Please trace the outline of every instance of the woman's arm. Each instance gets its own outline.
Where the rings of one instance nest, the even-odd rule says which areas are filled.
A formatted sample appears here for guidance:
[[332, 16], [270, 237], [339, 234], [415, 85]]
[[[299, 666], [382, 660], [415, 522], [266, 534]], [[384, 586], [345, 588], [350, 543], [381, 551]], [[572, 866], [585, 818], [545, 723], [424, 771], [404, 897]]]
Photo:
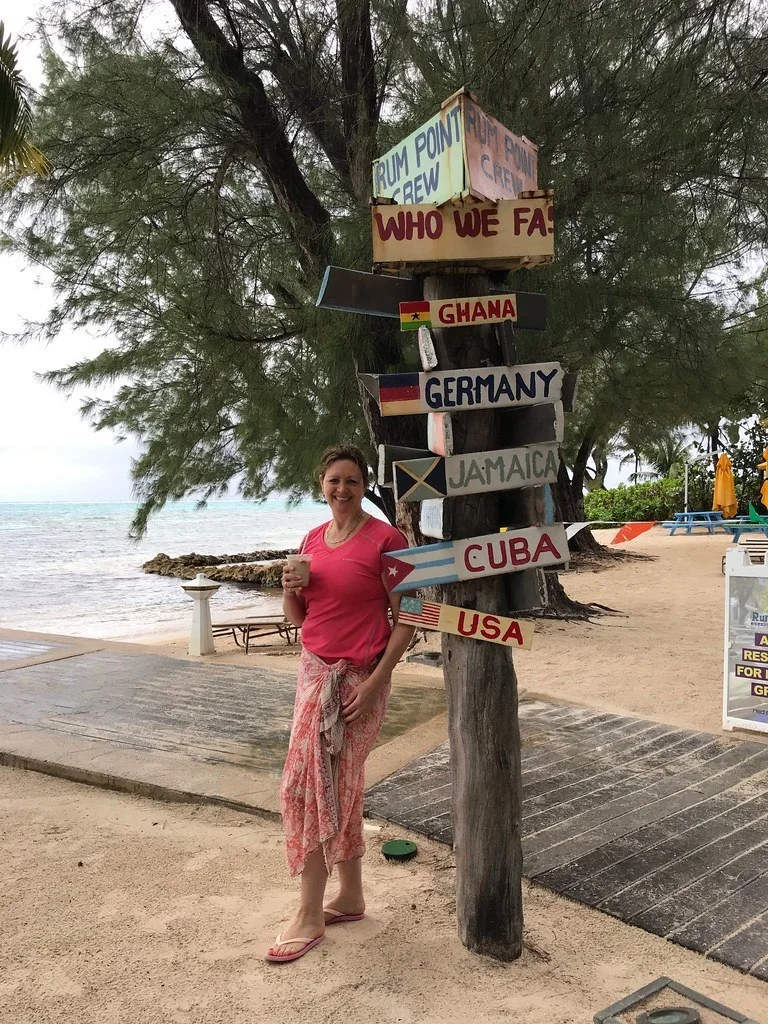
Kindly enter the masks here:
[[347, 722], [352, 722], [366, 713], [373, 706], [380, 690], [389, 680], [392, 672], [410, 643], [415, 631], [415, 627], [397, 623], [401, 595], [392, 593], [388, 596], [395, 624], [384, 652], [370, 676], [356, 688], [353, 699], [343, 709], [343, 716]]
[[288, 621], [299, 628], [306, 618], [306, 609], [304, 600], [301, 594], [301, 578], [292, 567], [285, 563], [282, 573], [283, 603], [283, 612]]

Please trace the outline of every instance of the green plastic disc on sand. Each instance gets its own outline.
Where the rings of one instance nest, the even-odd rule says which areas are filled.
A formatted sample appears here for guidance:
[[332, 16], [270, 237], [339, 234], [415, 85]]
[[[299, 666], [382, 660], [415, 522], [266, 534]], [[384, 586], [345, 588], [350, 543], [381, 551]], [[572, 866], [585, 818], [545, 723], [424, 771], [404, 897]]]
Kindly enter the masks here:
[[415, 857], [418, 851], [416, 844], [407, 840], [398, 839], [385, 842], [380, 849], [387, 860], [406, 861]]

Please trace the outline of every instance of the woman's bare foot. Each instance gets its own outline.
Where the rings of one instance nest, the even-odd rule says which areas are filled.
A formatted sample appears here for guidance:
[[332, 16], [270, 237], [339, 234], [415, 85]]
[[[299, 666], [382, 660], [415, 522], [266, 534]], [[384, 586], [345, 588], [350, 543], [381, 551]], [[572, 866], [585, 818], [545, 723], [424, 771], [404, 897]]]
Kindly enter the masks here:
[[[325, 926], [324, 913], [316, 915], [299, 909], [280, 933], [281, 941], [279, 945], [273, 945], [267, 952], [273, 955], [283, 955], [297, 952], [308, 941], [324, 935]], [[294, 942], [289, 941], [294, 937], [303, 940]]]

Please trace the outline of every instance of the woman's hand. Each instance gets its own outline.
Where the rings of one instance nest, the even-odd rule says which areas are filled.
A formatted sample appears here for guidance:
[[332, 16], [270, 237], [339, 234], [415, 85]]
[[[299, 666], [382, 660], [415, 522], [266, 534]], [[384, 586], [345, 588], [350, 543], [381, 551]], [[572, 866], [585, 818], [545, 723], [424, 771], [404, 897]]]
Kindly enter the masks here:
[[283, 567], [282, 574], [282, 588], [286, 596], [299, 596], [302, 589], [302, 579], [296, 571], [294, 567], [290, 566], [286, 563]]
[[384, 683], [373, 674], [355, 687], [352, 695], [342, 709], [342, 714], [346, 724], [350, 724], [367, 715], [375, 706]]

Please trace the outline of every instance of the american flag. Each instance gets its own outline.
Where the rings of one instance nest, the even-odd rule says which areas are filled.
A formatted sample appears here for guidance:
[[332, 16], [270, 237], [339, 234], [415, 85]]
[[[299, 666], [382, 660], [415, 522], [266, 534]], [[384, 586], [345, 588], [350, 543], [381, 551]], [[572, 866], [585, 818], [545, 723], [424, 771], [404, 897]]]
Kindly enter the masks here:
[[415, 598], [405, 597], [401, 599], [397, 622], [437, 630], [442, 606], [438, 603], [425, 601]]

